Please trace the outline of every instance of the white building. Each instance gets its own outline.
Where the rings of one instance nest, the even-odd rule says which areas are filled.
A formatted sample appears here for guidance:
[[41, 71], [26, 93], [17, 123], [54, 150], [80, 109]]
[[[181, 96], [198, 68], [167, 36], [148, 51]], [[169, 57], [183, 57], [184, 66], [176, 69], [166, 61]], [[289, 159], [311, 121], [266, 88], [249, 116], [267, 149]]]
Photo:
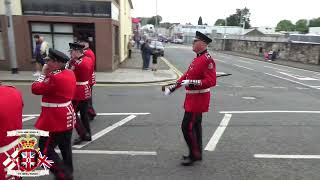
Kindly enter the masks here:
[[309, 34], [313, 34], [320, 35], [320, 27], [310, 27], [309, 30]]

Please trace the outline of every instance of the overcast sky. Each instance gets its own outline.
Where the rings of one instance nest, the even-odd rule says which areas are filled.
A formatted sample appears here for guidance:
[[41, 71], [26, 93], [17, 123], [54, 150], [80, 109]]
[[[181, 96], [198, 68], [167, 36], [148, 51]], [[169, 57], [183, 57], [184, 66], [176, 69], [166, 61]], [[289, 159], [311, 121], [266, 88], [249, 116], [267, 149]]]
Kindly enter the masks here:
[[[163, 20], [162, 22], [170, 22], [188, 23], [197, 24], [199, 16], [202, 16], [203, 22], [208, 24], [213, 25], [217, 19], [226, 17], [234, 13], [237, 8], [242, 8], [246, 7], [250, 9], [251, 15], [251, 25], [255, 27], [260, 26], [270, 26], [275, 27], [280, 20], [286, 19], [290, 20], [294, 23], [300, 19], [308, 19], [320, 17], [320, 0], [279, 0], [268, 0], [264, 1], [258, 0], [158, 0], [158, 14], [162, 16]], [[150, 17], [156, 15], [156, 0], [132, 0], [134, 8], [132, 12], [132, 17]]]

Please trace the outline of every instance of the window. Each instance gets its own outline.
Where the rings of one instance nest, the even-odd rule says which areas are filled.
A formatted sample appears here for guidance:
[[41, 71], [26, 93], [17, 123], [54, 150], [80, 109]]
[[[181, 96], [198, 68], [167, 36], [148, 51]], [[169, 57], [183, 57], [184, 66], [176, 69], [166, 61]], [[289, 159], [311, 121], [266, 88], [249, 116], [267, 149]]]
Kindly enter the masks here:
[[32, 34], [31, 32], [32, 38], [32, 50], [34, 54], [35, 42], [33, 36], [37, 34], [44, 37], [44, 39], [49, 45], [49, 47], [56, 49], [64, 53], [69, 56], [70, 55], [68, 51], [69, 49], [68, 43], [73, 42], [74, 40], [73, 30], [73, 26], [72, 24], [50, 23], [31, 23], [31, 28]]

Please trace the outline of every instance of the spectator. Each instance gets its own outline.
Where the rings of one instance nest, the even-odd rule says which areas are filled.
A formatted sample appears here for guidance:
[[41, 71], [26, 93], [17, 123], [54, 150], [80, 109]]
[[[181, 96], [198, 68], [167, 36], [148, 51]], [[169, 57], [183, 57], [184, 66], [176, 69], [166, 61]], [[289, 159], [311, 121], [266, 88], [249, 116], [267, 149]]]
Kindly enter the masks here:
[[128, 53], [128, 58], [131, 58], [132, 51], [132, 47], [133, 45], [131, 40], [130, 39], [127, 45]]
[[150, 57], [152, 53], [152, 50], [150, 46], [150, 41], [148, 38], [145, 43], [143, 45], [141, 49], [142, 51], [142, 56], [144, 61], [143, 66], [143, 70], [148, 70], [150, 62]]
[[32, 75], [35, 76], [40, 76], [41, 73], [40, 73], [44, 64], [44, 61], [41, 55], [41, 40], [39, 35], [34, 35], [35, 45], [34, 53], [35, 63], [35, 70], [36, 70], [34, 74]]

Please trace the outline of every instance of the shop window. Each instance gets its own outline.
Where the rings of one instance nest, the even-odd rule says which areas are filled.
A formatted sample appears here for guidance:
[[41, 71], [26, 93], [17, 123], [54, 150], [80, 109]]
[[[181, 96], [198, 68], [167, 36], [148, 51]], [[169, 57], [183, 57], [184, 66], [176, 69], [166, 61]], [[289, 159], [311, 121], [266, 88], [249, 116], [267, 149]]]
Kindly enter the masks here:
[[69, 47], [68, 43], [72, 42], [74, 41], [73, 30], [73, 25], [71, 24], [51, 23], [31, 23], [32, 39], [32, 51], [34, 54], [35, 42], [33, 36], [37, 34], [44, 37], [45, 41], [49, 44], [49, 47], [53, 48], [65, 53], [66, 55], [70, 56], [69, 51], [68, 53]]
[[70, 53], [68, 52], [69, 48], [69, 43], [72, 42], [73, 42], [74, 38], [73, 40], [73, 35], [54, 34], [54, 43], [55, 49], [56, 49], [64, 53], [70, 57]]

